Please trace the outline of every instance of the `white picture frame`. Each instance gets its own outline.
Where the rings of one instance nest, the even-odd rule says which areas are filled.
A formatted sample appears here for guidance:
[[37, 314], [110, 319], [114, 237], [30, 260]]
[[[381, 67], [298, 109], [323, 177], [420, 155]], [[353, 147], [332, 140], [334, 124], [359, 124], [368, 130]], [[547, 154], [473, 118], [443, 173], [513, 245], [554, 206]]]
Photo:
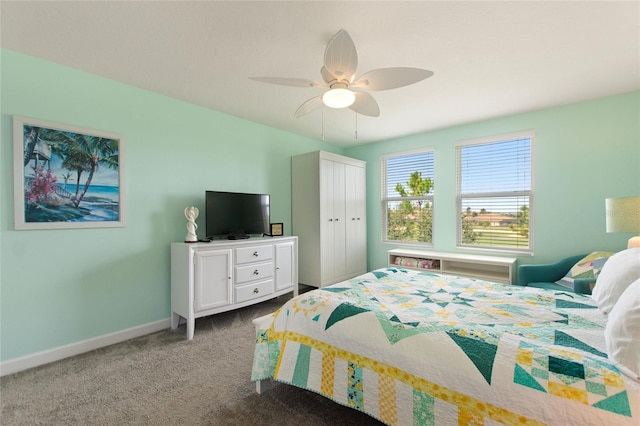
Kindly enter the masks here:
[[25, 117], [13, 116], [14, 165], [14, 225], [16, 230], [125, 227], [125, 153], [124, 138], [117, 134]]

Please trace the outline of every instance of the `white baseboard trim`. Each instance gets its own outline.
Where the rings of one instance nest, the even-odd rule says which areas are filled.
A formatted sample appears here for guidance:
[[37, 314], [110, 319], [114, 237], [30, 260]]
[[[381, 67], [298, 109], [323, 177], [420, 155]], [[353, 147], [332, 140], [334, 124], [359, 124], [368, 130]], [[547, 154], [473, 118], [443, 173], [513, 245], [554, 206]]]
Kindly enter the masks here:
[[145, 324], [78, 342], [20, 357], [1, 362], [0, 365], [0, 376], [4, 376], [32, 368], [100, 348], [159, 331], [169, 328], [171, 324], [169, 318], [162, 320]]

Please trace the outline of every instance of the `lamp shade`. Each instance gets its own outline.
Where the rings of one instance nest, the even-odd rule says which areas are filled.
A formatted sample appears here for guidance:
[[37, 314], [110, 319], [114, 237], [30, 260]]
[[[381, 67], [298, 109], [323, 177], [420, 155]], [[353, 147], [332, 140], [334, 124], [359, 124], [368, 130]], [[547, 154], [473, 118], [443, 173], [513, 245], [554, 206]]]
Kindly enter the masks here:
[[619, 232], [640, 233], [640, 197], [623, 197], [619, 198], [606, 198], [606, 232], [609, 233]]

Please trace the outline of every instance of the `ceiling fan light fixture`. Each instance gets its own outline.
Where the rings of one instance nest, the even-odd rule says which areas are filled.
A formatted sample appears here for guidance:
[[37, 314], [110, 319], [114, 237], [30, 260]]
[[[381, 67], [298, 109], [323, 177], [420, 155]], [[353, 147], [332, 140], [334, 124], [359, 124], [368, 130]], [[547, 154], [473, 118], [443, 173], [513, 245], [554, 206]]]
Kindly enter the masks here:
[[333, 88], [323, 94], [322, 99], [323, 103], [327, 106], [331, 108], [336, 108], [336, 109], [349, 107], [354, 103], [355, 99], [355, 93], [348, 89], [344, 88]]

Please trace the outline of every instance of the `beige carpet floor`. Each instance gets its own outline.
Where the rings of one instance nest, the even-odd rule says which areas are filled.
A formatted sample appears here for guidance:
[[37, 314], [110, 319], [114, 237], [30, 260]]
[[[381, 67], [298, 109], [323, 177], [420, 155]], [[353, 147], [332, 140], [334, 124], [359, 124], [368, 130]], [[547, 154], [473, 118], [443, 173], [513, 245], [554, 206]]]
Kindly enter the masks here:
[[251, 320], [275, 310], [290, 297], [284, 296], [273, 300], [234, 311], [198, 319], [194, 339], [188, 343], [184, 324], [175, 331], [165, 330], [36, 368], [0, 378], [1, 425], [10, 425], [306, 425], [382, 425], [377, 421], [364, 414], [332, 402], [314, 393], [277, 383], [267, 394], [258, 395], [250, 379], [255, 331]]

